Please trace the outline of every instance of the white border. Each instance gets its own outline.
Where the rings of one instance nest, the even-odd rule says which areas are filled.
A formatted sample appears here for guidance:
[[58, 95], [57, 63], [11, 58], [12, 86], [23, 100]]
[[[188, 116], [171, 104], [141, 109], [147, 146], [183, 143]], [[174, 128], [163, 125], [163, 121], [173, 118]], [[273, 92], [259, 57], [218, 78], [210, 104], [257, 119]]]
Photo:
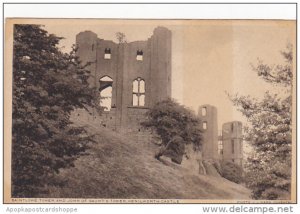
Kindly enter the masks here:
[[296, 4], [4, 4], [4, 17], [19, 17], [48, 18], [116, 18], [139, 19], [220, 19], [281, 19], [296, 20]]
[[[82, 5], [61, 4], [57, 5], [51, 4], [34, 5], [6, 4], [4, 7], [4, 18], [11, 17], [18, 17], [23, 18], [27, 17], [42, 18], [111, 18], [150, 19], [216, 19], [279, 19], [296, 20], [296, 4], [290, 4], [286, 5], [280, 4], [240, 4], [236, 5], [230, 4], [224, 4], [218, 5], [214, 4], [208, 5], [209, 4], [169, 5], [117, 5]], [[202, 213], [201, 205], [187, 205], [181, 206], [171, 205], [173, 206], [165, 205], [61, 205], [61, 207], [75, 207], [79, 208], [79, 213], [140, 213], [146, 214], [159, 213], [167, 213], [180, 214], [184, 213], [197, 214]], [[6, 213], [6, 207], [35, 207], [35, 205], [1, 205], [0, 212]], [[3, 125], [3, 119], [1, 113], [0, 118], [1, 131], [0, 129], [0, 138], [3, 139], [2, 133]], [[2, 75], [0, 75], [0, 94], [3, 95], [2, 87], [3, 83]], [[1, 176], [3, 179], [2, 170], [2, 158], [0, 158]], [[1, 96], [0, 103], [1, 112], [3, 112], [3, 105]], [[1, 183], [0, 199], [2, 204], [2, 181]], [[50, 205], [38, 205], [41, 207], [53, 207]], [[294, 211], [299, 210], [298, 205]], [[22, 2], [21, 1], [10, 1], [8, 2]], [[2, 39], [1, 41], [1, 47], [3, 47]], [[3, 64], [1, 56], [1, 66]], [[252, 205], [256, 207], [261, 205]], [[34, 0], [30, 2], [38, 2]], [[188, 1], [193, 3], [193, 0]], [[227, 3], [224, 1], [217, 1], [222, 2]], [[122, 0], [117, 1], [122, 2]]]

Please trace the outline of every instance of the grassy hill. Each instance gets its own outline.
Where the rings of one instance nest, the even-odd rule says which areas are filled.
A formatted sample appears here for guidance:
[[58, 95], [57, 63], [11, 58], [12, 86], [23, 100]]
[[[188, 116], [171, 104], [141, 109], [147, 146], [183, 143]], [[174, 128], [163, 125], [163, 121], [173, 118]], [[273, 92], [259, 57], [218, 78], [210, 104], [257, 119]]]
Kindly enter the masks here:
[[206, 175], [199, 175], [184, 168], [179, 165], [171, 164], [164, 164], [153, 157], [156, 149], [155, 145], [132, 139], [92, 125], [88, 125], [87, 128], [90, 134], [96, 134], [96, 143], [92, 145], [88, 155], [84, 156], [75, 161], [75, 167], [68, 169], [61, 170], [59, 177], [68, 178], [68, 182], [66, 186], [62, 188], [50, 188], [50, 194], [46, 197], [83, 198], [133, 198], [182, 199], [249, 199], [250, 191], [243, 186], [231, 182], [225, 179]]

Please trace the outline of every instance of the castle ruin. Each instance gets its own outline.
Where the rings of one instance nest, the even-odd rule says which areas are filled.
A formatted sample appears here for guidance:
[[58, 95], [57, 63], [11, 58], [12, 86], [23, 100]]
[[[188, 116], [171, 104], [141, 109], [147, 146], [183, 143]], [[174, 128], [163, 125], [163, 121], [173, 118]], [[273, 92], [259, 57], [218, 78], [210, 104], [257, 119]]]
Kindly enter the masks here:
[[83, 63], [94, 62], [90, 67], [91, 74], [89, 82], [92, 87], [96, 87], [100, 94], [100, 105], [105, 107], [102, 119], [102, 124], [110, 129], [122, 132], [134, 132], [142, 130], [140, 124], [146, 111], [156, 103], [165, 99], [171, 96], [171, 31], [163, 27], [157, 27], [154, 31], [152, 36], [147, 41], [137, 41], [126, 43], [115, 43], [115, 42], [98, 38], [96, 34], [90, 31], [81, 32], [76, 37], [76, 43], [78, 47], [77, 53], [80, 59]]
[[242, 123], [239, 121], [233, 121], [222, 124], [222, 130], [218, 130], [217, 115], [217, 107], [210, 105], [203, 105], [199, 107], [198, 116], [201, 121], [201, 129], [203, 133], [202, 148], [202, 159], [224, 160], [233, 162], [241, 166], [243, 165], [243, 142]]
[[[164, 27], [155, 28], [152, 36], [147, 41], [137, 41], [126, 43], [116, 43], [112, 41], [98, 38], [97, 34], [90, 31], [80, 32], [76, 37], [76, 43], [78, 47], [77, 55], [83, 63], [92, 62], [89, 68], [91, 72], [89, 83], [91, 87], [95, 87], [100, 94], [100, 105], [105, 108], [100, 119], [101, 125], [112, 130], [125, 133], [137, 133], [145, 131], [139, 123], [145, 119], [145, 114], [154, 104], [167, 98], [171, 97], [171, 69], [172, 39], [171, 31]], [[209, 105], [203, 105], [199, 107], [198, 115], [202, 122], [201, 127], [203, 134], [202, 159], [207, 160], [218, 160], [223, 159], [242, 165], [243, 152], [242, 145], [242, 123], [237, 121], [230, 122], [223, 124], [222, 131], [218, 131], [217, 116], [217, 111], [216, 107]], [[77, 116], [83, 116], [83, 114], [79, 111]]]

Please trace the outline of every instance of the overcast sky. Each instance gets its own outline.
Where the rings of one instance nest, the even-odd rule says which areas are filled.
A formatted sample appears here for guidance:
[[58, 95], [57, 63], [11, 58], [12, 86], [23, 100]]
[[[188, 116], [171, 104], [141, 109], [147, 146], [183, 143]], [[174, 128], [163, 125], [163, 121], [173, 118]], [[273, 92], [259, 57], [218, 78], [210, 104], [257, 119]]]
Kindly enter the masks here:
[[255, 97], [261, 97], [266, 90], [274, 90], [262, 81], [258, 77], [251, 69], [250, 63], [256, 63], [258, 58], [262, 59], [266, 62], [272, 64], [280, 62], [281, 58], [280, 51], [284, 49], [287, 43], [295, 43], [295, 22], [291, 21], [206, 21], [191, 21], [167, 20], [161, 21], [157, 20], [153, 21], [115, 20], [106, 21], [96, 20], [52, 20], [51, 22], [44, 20], [39, 20], [39, 23], [44, 24], [46, 30], [57, 35], [65, 38], [61, 43], [65, 51], [70, 50], [71, 45], [75, 43], [75, 35], [81, 31], [90, 30], [98, 34], [99, 38], [115, 41], [115, 33], [119, 31], [125, 33], [128, 42], [139, 40], [146, 40], [152, 35], [153, 31], [156, 26], [164, 26], [172, 31], [172, 97], [176, 99], [180, 102], [196, 111], [201, 104], [210, 104], [218, 107], [218, 115], [219, 129], [221, 129], [221, 124], [228, 121], [237, 120], [245, 121], [241, 114], [237, 112], [228, 98], [225, 91], [231, 94], [239, 93], [243, 95], [251, 95]]

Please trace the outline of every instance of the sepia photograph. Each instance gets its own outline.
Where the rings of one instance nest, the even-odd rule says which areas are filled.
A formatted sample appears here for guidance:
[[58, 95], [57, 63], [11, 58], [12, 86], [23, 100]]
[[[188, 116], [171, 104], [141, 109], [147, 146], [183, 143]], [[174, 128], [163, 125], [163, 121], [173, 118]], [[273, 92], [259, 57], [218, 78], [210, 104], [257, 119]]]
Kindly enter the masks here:
[[4, 202], [9, 203], [295, 203], [296, 199], [296, 20], [192, 20], [110, 19], [53, 19], [7, 18], [5, 25], [5, 50], [4, 91], [5, 95], [4, 178]]

